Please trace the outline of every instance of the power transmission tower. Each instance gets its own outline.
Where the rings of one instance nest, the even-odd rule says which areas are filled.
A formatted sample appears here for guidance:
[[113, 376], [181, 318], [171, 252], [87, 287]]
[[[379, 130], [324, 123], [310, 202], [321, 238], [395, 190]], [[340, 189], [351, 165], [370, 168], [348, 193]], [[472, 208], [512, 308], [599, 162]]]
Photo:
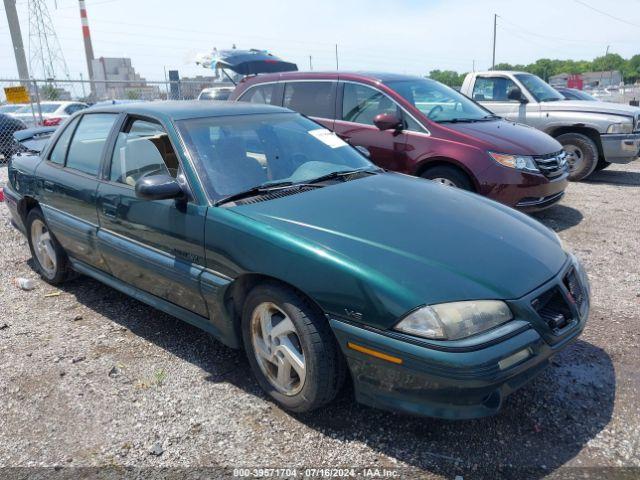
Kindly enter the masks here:
[[52, 79], [56, 79], [56, 74], [63, 78], [69, 79], [69, 71], [61, 49], [59, 41], [45, 0], [28, 0], [29, 32], [28, 50], [29, 54], [29, 70], [34, 78], [40, 77], [47, 80]]

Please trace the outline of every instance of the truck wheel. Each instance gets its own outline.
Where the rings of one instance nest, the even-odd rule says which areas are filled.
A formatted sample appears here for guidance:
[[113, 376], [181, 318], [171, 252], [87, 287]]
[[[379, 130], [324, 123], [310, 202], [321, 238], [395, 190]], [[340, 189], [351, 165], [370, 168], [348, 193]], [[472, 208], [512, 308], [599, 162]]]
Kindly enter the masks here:
[[579, 181], [585, 179], [595, 170], [599, 160], [598, 150], [596, 144], [588, 137], [582, 134], [576, 133], [566, 133], [555, 138], [562, 144], [564, 150], [567, 154], [567, 159], [570, 168], [569, 181]]
[[249, 362], [261, 388], [284, 408], [296, 412], [306, 412], [320, 407], [333, 400], [341, 388], [346, 374], [345, 362], [326, 318], [301, 295], [295, 291], [276, 283], [267, 283], [256, 287], [249, 293], [243, 308], [242, 323], [243, 341]]
[[28, 242], [35, 265], [38, 272], [44, 280], [51, 284], [59, 284], [63, 282], [70, 276], [71, 270], [66, 253], [55, 237], [50, 231], [43, 215], [39, 208], [34, 208], [29, 213], [26, 220]]
[[472, 183], [465, 173], [454, 167], [445, 165], [440, 165], [428, 169], [421, 174], [421, 177], [427, 179], [440, 183], [444, 185], [459, 188], [464, 190], [473, 191]]

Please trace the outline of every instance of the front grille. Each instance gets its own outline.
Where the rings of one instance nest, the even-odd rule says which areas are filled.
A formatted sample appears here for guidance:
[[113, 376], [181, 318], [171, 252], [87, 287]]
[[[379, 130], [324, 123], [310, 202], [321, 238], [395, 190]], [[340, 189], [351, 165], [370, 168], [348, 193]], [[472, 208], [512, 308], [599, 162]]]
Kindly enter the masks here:
[[579, 309], [581, 308], [585, 299], [585, 293], [574, 268], [564, 277], [564, 283], [567, 289], [570, 293]]
[[639, 114], [636, 118], [635, 125], [634, 133], [636, 133], [640, 132], [640, 116]]
[[563, 150], [545, 155], [539, 155], [533, 157], [537, 167], [543, 175], [549, 178], [553, 178], [561, 175], [565, 172], [566, 166], [566, 154]]
[[547, 324], [551, 330], [555, 332], [560, 330], [566, 326], [572, 321], [573, 317], [570, 307], [565, 298], [561, 290], [557, 287], [553, 287], [532, 302], [532, 305], [539, 315]]

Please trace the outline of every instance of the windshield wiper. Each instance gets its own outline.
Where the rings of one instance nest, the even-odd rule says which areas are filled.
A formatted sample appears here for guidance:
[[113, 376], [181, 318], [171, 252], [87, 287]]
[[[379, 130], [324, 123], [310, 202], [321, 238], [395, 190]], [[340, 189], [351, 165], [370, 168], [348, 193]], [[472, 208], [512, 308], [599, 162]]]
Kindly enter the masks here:
[[450, 119], [436, 120], [436, 123], [471, 123], [475, 122], [482, 121], [482, 119], [472, 118], [452, 118], [454, 119]]
[[373, 173], [379, 171], [379, 169], [374, 169], [370, 166], [366, 167], [352, 170], [334, 171], [316, 178], [311, 179], [306, 181], [307, 184], [314, 184], [319, 183], [323, 181], [332, 179], [339, 178], [352, 174], [360, 172], [369, 172]]
[[214, 206], [218, 206], [225, 203], [240, 199], [258, 195], [289, 187], [296, 187], [302, 184], [295, 184], [290, 181], [279, 181], [277, 182], [266, 182], [248, 189], [222, 198], [214, 203]]

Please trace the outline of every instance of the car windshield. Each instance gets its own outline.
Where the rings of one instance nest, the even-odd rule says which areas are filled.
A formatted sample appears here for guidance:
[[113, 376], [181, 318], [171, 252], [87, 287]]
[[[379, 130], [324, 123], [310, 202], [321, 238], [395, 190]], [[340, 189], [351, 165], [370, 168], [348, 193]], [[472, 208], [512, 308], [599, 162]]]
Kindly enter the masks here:
[[546, 102], [564, 100], [564, 96], [537, 76], [532, 74], [515, 74], [515, 76], [525, 87], [538, 102]]
[[453, 89], [433, 80], [427, 79], [413, 79], [409, 80], [389, 81], [384, 83], [403, 97], [430, 119], [436, 122], [446, 122], [484, 120], [492, 118], [491, 113], [473, 101]]
[[12, 113], [17, 111], [24, 107], [22, 106], [24, 105], [4, 105], [0, 106], [0, 113]]
[[212, 199], [219, 200], [259, 186], [304, 183], [332, 173], [377, 168], [355, 149], [350, 146], [333, 133], [314, 122], [298, 114], [290, 113], [265, 114], [200, 118], [176, 121], [176, 125]]
[[596, 98], [589, 94], [583, 91], [579, 90], [572, 90], [568, 93], [573, 94], [574, 98], [586, 101], [598, 101]]
[[[59, 108], [61, 104], [57, 103], [40, 103], [40, 111], [43, 113], [53, 113]], [[31, 105], [26, 105], [13, 113], [32, 113], [32, 109]], [[37, 116], [39, 111], [36, 103], [33, 108]]]

